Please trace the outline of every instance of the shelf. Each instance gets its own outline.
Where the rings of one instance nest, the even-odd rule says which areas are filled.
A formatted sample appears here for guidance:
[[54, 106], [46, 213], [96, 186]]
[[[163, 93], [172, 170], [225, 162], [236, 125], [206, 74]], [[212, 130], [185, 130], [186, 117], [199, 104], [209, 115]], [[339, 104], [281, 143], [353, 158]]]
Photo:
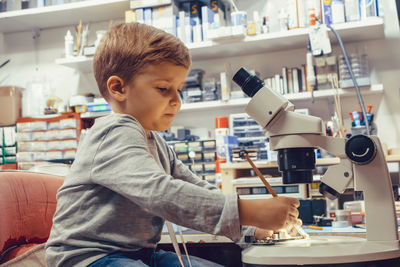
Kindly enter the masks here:
[[92, 119], [100, 117], [105, 116], [111, 113], [111, 111], [102, 111], [100, 112], [89, 112], [81, 113], [80, 116], [82, 119]]
[[92, 72], [93, 70], [93, 65], [92, 67], [93, 62], [93, 58], [92, 57], [82, 56], [75, 56], [77, 57], [66, 58], [62, 58], [56, 59], [55, 63], [59, 65], [63, 65], [83, 72]]
[[[361, 87], [360, 89], [362, 96], [369, 95], [374, 95], [383, 93], [383, 84], [376, 84], [369, 86], [365, 87]], [[301, 92], [303, 93], [289, 94], [284, 95], [289, 101], [293, 101], [308, 100], [312, 98], [311, 92]], [[320, 90], [314, 91], [314, 99], [320, 99], [332, 97], [335, 93], [335, 89], [322, 89]], [[338, 94], [342, 97], [351, 97], [356, 96], [355, 88], [351, 87], [353, 88], [339, 89], [338, 90]]]
[[125, 11], [130, 9], [130, 0], [86, 0], [86, 1], [63, 4], [38, 8], [34, 8], [0, 13], [0, 32], [5, 33], [29, 31], [35, 28], [44, 29], [78, 24], [80, 19], [84, 22], [92, 22], [106, 21], [112, 19], [117, 19], [124, 18]]
[[188, 111], [213, 110], [211, 109], [229, 109], [234, 107], [238, 107], [245, 106], [249, 103], [250, 99], [251, 98], [239, 98], [237, 99], [231, 99], [227, 101], [222, 101], [222, 100], [203, 102], [192, 103], [188, 103], [182, 104], [181, 111], [181, 112]]
[[[309, 29], [305, 28], [300, 28], [282, 32], [276, 32], [254, 36], [246, 36], [243, 40], [232, 42], [225, 41], [220, 43], [211, 41], [188, 45], [193, 60], [202, 60], [226, 57], [235, 56], [239, 56], [276, 51], [282, 51], [290, 49], [302, 48], [305, 52], [308, 38]], [[364, 21], [355, 22], [351, 22], [333, 25], [338, 32], [344, 43], [358, 41], [384, 38], [384, 26], [383, 19], [378, 17], [371, 17]], [[336, 37], [330, 32], [330, 39], [332, 43], [337, 43]]]
[[[222, 100], [205, 102], [190, 103], [182, 104], [180, 113], [195, 111], [226, 110], [236, 107], [245, 107], [249, 102], [251, 98], [241, 98], [237, 99], [233, 99], [226, 101], [220, 101]], [[361, 93], [363, 96], [368, 95], [383, 94], [383, 84], [377, 84], [370, 87], [361, 88]], [[311, 100], [311, 92], [303, 92], [301, 93], [284, 95], [289, 101], [296, 102], [294, 101]], [[314, 91], [314, 99], [321, 99], [333, 97], [335, 90], [333, 89], [325, 89], [325, 90]], [[109, 112], [89, 112], [80, 114], [82, 118], [94, 118], [102, 116], [109, 114]], [[356, 95], [355, 91], [351, 88], [346, 89], [339, 89], [338, 92], [341, 97], [352, 97]]]
[[[244, 162], [231, 163], [227, 163], [221, 164], [221, 169], [250, 169], [252, 168], [247, 161], [242, 161]], [[316, 166], [332, 165], [340, 163], [340, 159], [335, 157], [336, 158], [320, 158], [316, 159]], [[254, 162], [257, 168], [277, 168], [278, 166], [277, 162], [275, 161], [256, 161]], [[387, 163], [395, 162], [400, 163], [400, 155], [390, 155], [386, 156], [386, 158]]]
[[[308, 36], [308, 29], [305, 28], [301, 29], [296, 29], [284, 32], [271, 33], [254, 36], [248, 36], [239, 41], [237, 40], [230, 42], [218, 43], [210, 41], [193, 44], [188, 45], [193, 60], [202, 60], [225, 57], [234, 56], [255, 54], [273, 51], [282, 51], [286, 49], [303, 48], [305, 49]], [[384, 36], [384, 26], [382, 18], [374, 17], [367, 20], [368, 21], [338, 24], [334, 26], [340, 34], [343, 41], [346, 42], [383, 38]], [[67, 58], [57, 59], [56, 63], [70, 67], [85, 72], [92, 71], [92, 57], [79, 57], [75, 58]], [[331, 36], [331, 41], [336, 42], [336, 39]]]
[[[221, 169], [251, 169], [251, 167], [247, 161], [243, 161], [243, 162], [221, 164]], [[316, 166], [320, 166], [338, 164], [339, 162], [339, 158], [319, 158], [317, 159], [316, 160]], [[259, 168], [275, 168], [279, 167], [276, 161], [256, 161], [254, 162], [258, 169]]]
[[[239, 99], [232, 99], [225, 102], [220, 100], [218, 101], [203, 102], [183, 104], [180, 112], [185, 111], [208, 110], [213, 109], [226, 109], [234, 107], [246, 106], [249, 102], [251, 98], [241, 98]], [[376, 84], [369, 87], [360, 88], [362, 96], [369, 95], [375, 95], [383, 93], [383, 84]], [[307, 100], [311, 100], [311, 92], [303, 92], [301, 93], [288, 94], [284, 95], [288, 100], [293, 102], [298, 101]], [[335, 93], [335, 89], [324, 89], [320, 90], [314, 91], [314, 99], [324, 99], [328, 98], [333, 97]], [[342, 97], [351, 97], [356, 96], [356, 91], [352, 88], [345, 89], [338, 89], [338, 94]]]

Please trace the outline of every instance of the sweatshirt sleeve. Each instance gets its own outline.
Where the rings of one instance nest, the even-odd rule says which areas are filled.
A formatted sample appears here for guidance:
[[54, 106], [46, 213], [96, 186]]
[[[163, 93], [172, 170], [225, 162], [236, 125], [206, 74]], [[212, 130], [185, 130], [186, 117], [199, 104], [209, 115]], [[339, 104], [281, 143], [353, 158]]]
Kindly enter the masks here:
[[172, 170], [172, 175], [174, 178], [183, 180], [193, 184], [204, 188], [210, 190], [218, 190], [218, 188], [204, 180], [201, 179], [188, 168], [182, 161], [178, 159], [175, 153], [172, 149], [173, 148], [168, 147], [169, 152], [171, 160]]
[[[188, 175], [187, 179], [176, 179], [172, 176], [165, 173], [149, 151], [145, 134], [143, 130], [133, 125], [120, 125], [110, 128], [98, 148], [92, 164], [91, 175], [92, 182], [99, 184], [123, 196], [148, 211], [174, 223], [197, 230], [213, 234], [226, 236], [232, 239], [240, 238], [240, 227], [238, 209], [237, 194], [225, 195], [217, 190], [210, 190], [205, 186], [198, 186], [197, 182], [192, 183], [195, 178]], [[185, 176], [185, 171], [179, 177]]]

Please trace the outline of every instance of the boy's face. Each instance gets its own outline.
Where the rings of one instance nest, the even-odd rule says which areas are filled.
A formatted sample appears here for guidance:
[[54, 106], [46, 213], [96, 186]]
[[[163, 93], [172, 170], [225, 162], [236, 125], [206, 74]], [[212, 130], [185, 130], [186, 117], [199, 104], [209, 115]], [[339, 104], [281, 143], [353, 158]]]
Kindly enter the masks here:
[[136, 118], [148, 134], [150, 130], [159, 131], [163, 131], [169, 128], [173, 120], [179, 111], [181, 106], [180, 92], [188, 72], [188, 69], [182, 66], [178, 66], [172, 63], [165, 62], [157, 65], [151, 65], [145, 68], [143, 72], [137, 75], [131, 83], [127, 85], [127, 92], [126, 101], [124, 107], [124, 112]]

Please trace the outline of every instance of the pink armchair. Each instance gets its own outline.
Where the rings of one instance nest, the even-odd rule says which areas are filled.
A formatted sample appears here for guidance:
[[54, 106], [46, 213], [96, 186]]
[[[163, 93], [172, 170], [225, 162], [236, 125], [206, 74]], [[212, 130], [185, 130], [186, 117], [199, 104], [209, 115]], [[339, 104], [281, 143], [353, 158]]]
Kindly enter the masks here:
[[[44, 244], [48, 238], [52, 224], [52, 220], [56, 207], [56, 195], [57, 191], [63, 182], [63, 177], [38, 173], [18, 171], [1, 171], [0, 176], [0, 266], [44, 266]], [[33, 262], [28, 261], [33, 257]]]

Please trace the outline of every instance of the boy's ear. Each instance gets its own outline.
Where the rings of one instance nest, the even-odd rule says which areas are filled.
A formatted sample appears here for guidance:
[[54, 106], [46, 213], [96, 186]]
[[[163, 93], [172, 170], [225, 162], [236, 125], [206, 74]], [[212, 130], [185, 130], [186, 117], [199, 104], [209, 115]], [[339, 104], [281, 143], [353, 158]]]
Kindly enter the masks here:
[[117, 76], [113, 75], [115, 76], [110, 76], [108, 80], [107, 81], [107, 85], [108, 91], [111, 97], [119, 102], [123, 101], [126, 99], [127, 89], [126, 91], [125, 85], [123, 79], [118, 76]]

